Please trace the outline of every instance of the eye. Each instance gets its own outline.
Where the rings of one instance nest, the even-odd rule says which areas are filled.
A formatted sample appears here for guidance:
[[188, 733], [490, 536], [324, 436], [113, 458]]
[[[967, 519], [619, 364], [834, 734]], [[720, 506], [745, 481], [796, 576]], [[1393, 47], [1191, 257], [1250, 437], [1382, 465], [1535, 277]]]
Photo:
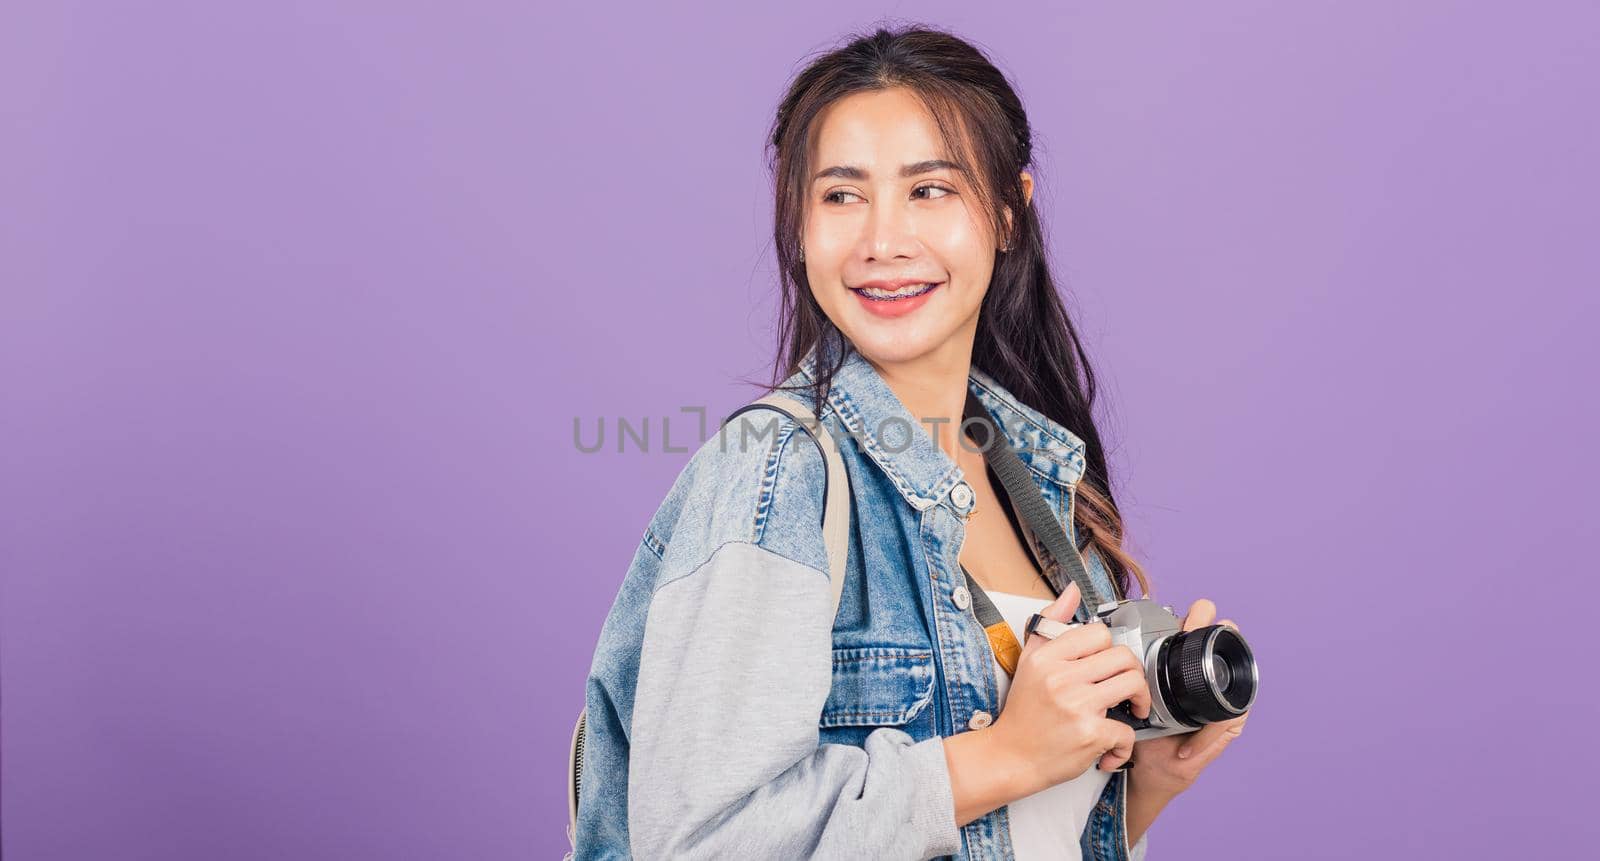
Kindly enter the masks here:
[[913, 191], [914, 196], [926, 192], [923, 196], [923, 199], [938, 199], [945, 196], [957, 194], [954, 190], [941, 185], [933, 184], [927, 184], [916, 187]]
[[848, 202], [842, 199], [842, 197], [854, 197], [859, 199], [860, 196], [850, 191], [840, 189], [836, 189], [827, 193], [822, 198], [824, 202], [838, 204], [842, 204]]

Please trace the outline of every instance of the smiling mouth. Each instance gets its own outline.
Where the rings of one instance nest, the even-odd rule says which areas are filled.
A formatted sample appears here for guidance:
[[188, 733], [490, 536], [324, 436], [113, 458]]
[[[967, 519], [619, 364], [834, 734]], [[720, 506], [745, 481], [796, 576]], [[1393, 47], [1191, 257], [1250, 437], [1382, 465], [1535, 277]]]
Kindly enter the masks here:
[[922, 284], [910, 285], [894, 290], [885, 290], [871, 287], [859, 288], [850, 288], [860, 296], [877, 301], [897, 301], [917, 297], [937, 287], [942, 282], [931, 282]]

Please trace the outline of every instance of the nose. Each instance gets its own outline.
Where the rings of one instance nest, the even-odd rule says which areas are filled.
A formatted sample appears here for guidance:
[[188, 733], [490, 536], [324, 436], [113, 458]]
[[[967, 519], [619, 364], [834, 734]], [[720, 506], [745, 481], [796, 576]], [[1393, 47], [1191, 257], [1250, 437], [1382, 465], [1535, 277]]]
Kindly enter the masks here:
[[863, 233], [863, 252], [868, 261], [878, 261], [914, 257], [919, 247], [913, 215], [908, 205], [897, 202], [886, 204], [875, 204], [872, 208]]

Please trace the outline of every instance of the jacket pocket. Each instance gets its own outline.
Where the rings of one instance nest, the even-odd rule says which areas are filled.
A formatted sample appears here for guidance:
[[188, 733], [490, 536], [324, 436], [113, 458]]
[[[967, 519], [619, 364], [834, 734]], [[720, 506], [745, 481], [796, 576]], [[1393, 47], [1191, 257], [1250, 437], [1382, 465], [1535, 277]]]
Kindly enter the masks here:
[[832, 650], [832, 685], [819, 721], [821, 728], [905, 726], [923, 712], [932, 700], [934, 689], [934, 669], [931, 651], [926, 648], [898, 647], [863, 647]]

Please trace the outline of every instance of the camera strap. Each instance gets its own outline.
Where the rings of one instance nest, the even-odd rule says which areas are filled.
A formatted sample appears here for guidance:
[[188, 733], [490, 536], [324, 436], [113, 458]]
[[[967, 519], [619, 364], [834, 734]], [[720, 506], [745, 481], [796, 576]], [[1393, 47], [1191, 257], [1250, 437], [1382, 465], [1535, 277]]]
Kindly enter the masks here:
[[1104, 596], [1087, 571], [1079, 552], [1065, 532], [1039, 487], [1031, 476], [1029, 469], [1010, 446], [998, 423], [988, 412], [976, 395], [969, 390], [966, 411], [968, 418], [984, 418], [984, 439], [979, 443], [987, 464], [1001, 481], [1014, 509], [1024, 520], [1044, 545], [1049, 554], [1077, 585], [1080, 591], [1080, 604], [1092, 612], [1104, 604], [1115, 602], [1115, 597]]

